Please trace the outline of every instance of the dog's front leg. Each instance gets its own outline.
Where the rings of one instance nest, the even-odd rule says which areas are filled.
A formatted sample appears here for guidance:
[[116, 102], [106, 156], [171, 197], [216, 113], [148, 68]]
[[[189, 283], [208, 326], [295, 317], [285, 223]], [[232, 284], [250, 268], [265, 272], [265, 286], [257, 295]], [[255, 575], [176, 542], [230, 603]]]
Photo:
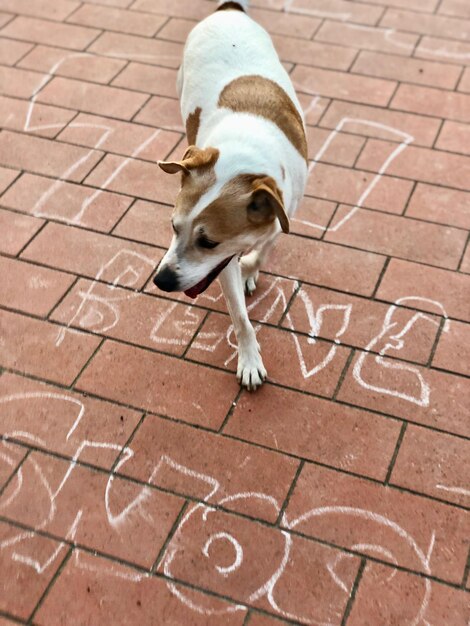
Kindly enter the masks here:
[[237, 378], [241, 385], [250, 390], [256, 390], [265, 380], [267, 373], [263, 364], [255, 332], [249, 319], [246, 307], [241, 270], [238, 260], [235, 256], [221, 274], [219, 278], [236, 335], [238, 347], [238, 357]]

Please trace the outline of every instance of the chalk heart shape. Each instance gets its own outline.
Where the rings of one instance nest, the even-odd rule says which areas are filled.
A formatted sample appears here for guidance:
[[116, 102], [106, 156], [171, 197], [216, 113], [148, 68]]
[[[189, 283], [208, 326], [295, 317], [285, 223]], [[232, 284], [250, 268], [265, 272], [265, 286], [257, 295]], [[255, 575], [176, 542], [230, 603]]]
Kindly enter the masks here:
[[[167, 576], [189, 582], [212, 590], [223, 595], [229, 595], [242, 602], [253, 603], [264, 596], [269, 596], [284, 570], [288, 561], [291, 541], [286, 533], [249, 522], [198, 503], [186, 516], [169, 546], [163, 562], [163, 571]], [[235, 607], [228, 607], [225, 612], [233, 611]]]

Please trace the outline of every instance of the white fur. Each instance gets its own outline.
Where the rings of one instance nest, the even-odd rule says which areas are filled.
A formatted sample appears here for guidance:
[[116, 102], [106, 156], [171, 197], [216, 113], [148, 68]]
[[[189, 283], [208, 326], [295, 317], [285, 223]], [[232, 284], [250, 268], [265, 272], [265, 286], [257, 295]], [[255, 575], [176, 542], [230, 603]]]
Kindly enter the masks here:
[[[237, 375], [241, 383], [249, 389], [256, 389], [263, 381], [266, 375], [255, 334], [248, 318], [243, 291], [244, 282], [249, 293], [255, 289], [260, 264], [268, 249], [281, 230], [277, 219], [261, 239], [249, 234], [235, 240], [223, 243], [211, 254], [185, 253], [185, 244], [193, 236], [192, 221], [209, 203], [218, 197], [223, 186], [239, 174], [262, 173], [273, 178], [282, 192], [286, 213], [292, 216], [302, 198], [307, 177], [307, 163], [277, 125], [265, 118], [247, 113], [235, 113], [229, 109], [218, 107], [219, 97], [224, 87], [237, 78], [246, 75], [258, 75], [275, 82], [287, 93], [303, 120], [303, 112], [288, 74], [282, 66], [268, 33], [245, 13], [237, 10], [217, 11], [198, 24], [189, 35], [185, 46], [183, 62], [178, 73], [177, 85], [184, 120], [198, 108], [202, 110], [196, 144], [200, 148], [213, 147], [220, 151], [215, 167], [216, 182], [199, 200], [175, 237], [160, 267], [169, 266], [178, 270], [179, 288], [184, 290], [196, 284], [223, 260], [230, 256], [253, 250], [238, 263], [236, 256], [219, 276], [237, 337], [239, 357]], [[240, 2], [245, 8], [248, 2]]]

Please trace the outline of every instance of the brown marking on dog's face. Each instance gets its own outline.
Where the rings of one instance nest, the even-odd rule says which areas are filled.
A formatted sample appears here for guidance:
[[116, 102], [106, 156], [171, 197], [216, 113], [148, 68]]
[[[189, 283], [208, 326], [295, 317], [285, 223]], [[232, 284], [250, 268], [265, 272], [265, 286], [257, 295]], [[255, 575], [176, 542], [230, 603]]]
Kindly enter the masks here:
[[279, 219], [284, 232], [289, 232], [289, 222], [283, 206], [282, 192], [278, 188], [271, 176], [244, 174], [235, 177], [223, 187], [218, 198], [208, 205], [196, 218], [193, 226], [202, 228], [209, 239], [216, 242], [222, 242], [234, 239], [248, 232], [261, 234], [267, 227], [272, 226], [275, 220]]
[[237, 2], [232, 1], [229, 1], [225, 2], [216, 9], [216, 11], [232, 10], [236, 10], [244, 12], [244, 8]]
[[249, 113], [263, 117], [275, 123], [306, 161], [308, 160], [308, 153], [306, 137], [302, 118], [286, 92], [275, 82], [257, 75], [249, 75], [240, 77], [230, 82], [222, 91], [219, 97], [218, 106], [230, 109], [235, 112]]
[[200, 119], [202, 111], [201, 107], [197, 107], [194, 112], [190, 113], [187, 118], [186, 123], [186, 130], [187, 140], [189, 145], [196, 145], [197, 136], [199, 129], [200, 123]]
[[203, 195], [215, 184], [216, 180], [214, 169], [216, 163], [219, 156], [219, 150], [210, 147], [203, 149], [198, 148], [195, 146], [189, 146], [183, 156], [182, 161], [166, 162], [158, 162], [158, 164], [165, 172], [173, 174], [178, 172], [182, 172], [182, 179], [181, 188], [176, 199], [175, 206], [175, 214], [186, 215], [190, 213], [192, 209]]

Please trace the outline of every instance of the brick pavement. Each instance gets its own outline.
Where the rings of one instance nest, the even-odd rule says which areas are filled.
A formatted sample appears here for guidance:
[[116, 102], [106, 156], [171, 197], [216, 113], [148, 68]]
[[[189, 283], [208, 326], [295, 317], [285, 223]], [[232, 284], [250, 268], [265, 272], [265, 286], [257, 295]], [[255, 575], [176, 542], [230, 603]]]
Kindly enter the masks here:
[[218, 284], [193, 302], [180, 295], [165, 297], [152, 286], [151, 276], [170, 238], [169, 213], [177, 182], [159, 171], [155, 160], [182, 153], [185, 144], [174, 82], [184, 41], [194, 22], [215, 9], [213, 0], [0, 0], [0, 617], [0, 624], [279, 626], [283, 624], [465, 626], [469, 623], [470, 293], [470, 1], [459, 0], [253, 0], [252, 15], [269, 30], [307, 113], [311, 167], [307, 193], [288, 236], [281, 236], [249, 305], [271, 378], [257, 394], [241, 393], [236, 383], [234, 339]]

